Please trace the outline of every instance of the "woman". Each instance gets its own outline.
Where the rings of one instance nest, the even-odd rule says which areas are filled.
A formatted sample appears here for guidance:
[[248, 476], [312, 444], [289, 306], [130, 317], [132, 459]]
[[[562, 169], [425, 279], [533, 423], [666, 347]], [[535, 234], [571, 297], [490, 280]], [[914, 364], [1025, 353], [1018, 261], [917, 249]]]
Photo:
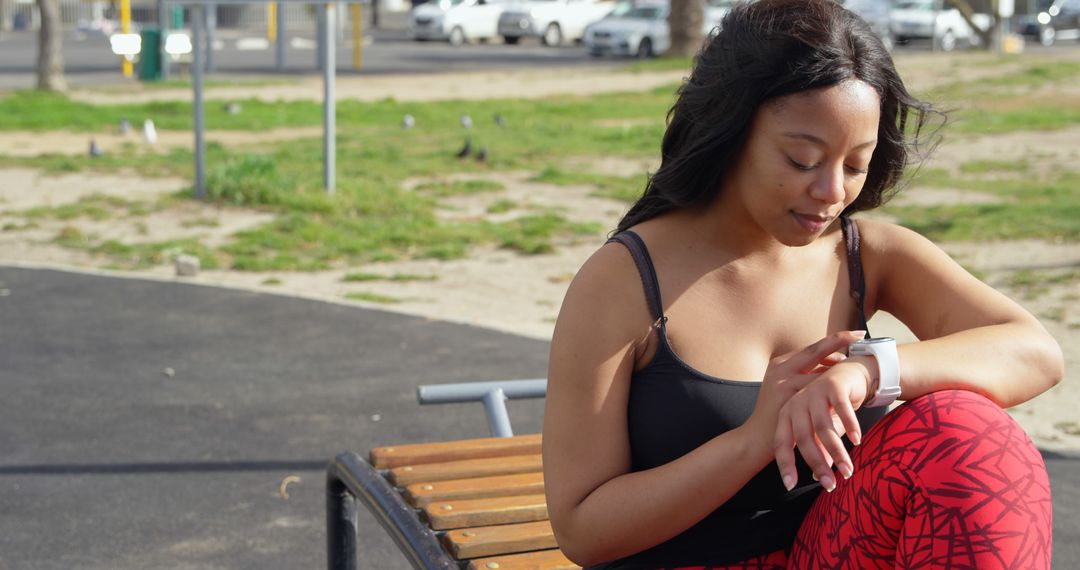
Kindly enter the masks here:
[[[548, 510], [561, 550], [581, 565], [608, 568], [1024, 567], [1050, 568], [1051, 510], [1048, 480], [1040, 456], [1022, 430], [1002, 410], [1047, 391], [1063, 377], [1063, 358], [1059, 347], [1032, 315], [968, 274], [932, 243], [905, 228], [846, 215], [880, 206], [907, 166], [931, 108], [908, 95], [885, 48], [860, 19], [830, 0], [762, 0], [735, 6], [702, 52], [670, 115], [659, 169], [618, 227], [617, 234], [585, 263], [567, 292], [552, 343], [543, 445]], [[886, 341], [862, 342], [868, 317], [880, 309], [896, 315], [922, 340], [896, 348]], [[896, 393], [905, 403], [884, 415]]]

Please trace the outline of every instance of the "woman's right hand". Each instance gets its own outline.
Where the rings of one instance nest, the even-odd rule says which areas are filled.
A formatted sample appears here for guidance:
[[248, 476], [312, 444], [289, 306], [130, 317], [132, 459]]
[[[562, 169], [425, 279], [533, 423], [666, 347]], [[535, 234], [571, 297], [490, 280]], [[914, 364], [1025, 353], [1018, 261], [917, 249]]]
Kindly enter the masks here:
[[865, 336], [865, 331], [838, 331], [804, 348], [773, 358], [769, 364], [752, 414], [744, 426], [750, 433], [755, 445], [762, 454], [771, 456], [780, 409], [788, 400], [828, 368], [846, 358], [845, 352], [848, 347]]

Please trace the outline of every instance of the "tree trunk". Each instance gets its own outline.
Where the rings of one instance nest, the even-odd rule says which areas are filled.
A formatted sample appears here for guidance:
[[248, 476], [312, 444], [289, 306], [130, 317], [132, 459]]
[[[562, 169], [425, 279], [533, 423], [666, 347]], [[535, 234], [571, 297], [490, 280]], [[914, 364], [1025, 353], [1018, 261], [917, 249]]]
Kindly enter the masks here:
[[673, 56], [695, 56], [701, 48], [704, 38], [704, 0], [671, 0], [671, 6], [668, 20], [670, 33], [671, 44], [667, 54]]
[[41, 90], [56, 91], [67, 91], [67, 85], [64, 75], [64, 68], [62, 50], [63, 32], [59, 4], [59, 0], [38, 0], [38, 4], [41, 24], [39, 33], [38, 66], [37, 72], [38, 76], [37, 88]]
[[987, 48], [992, 47], [996, 29], [1000, 28], [999, 18], [997, 16], [997, 0], [992, 0], [991, 4], [994, 13], [991, 15], [995, 23], [994, 27], [989, 30], [983, 30], [973, 22], [973, 17], [975, 13], [968, 0], [945, 0], [945, 7], [955, 7], [962, 18], [979, 38], [982, 47]]

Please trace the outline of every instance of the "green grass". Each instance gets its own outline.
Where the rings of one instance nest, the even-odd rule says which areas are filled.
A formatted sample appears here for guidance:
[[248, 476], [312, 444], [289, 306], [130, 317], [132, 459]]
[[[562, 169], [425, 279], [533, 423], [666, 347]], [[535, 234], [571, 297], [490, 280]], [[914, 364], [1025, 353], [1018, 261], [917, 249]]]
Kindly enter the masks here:
[[87, 218], [98, 221], [110, 219], [119, 214], [125, 216], [136, 214], [142, 214], [149, 211], [150, 207], [147, 203], [133, 202], [120, 197], [100, 194], [93, 194], [84, 197], [74, 202], [52, 207], [38, 207], [11, 213], [30, 219], [50, 218], [60, 220], [70, 220], [78, 218]]
[[1049, 271], [1024, 269], [1012, 273], [1009, 278], [1009, 284], [1021, 292], [1026, 299], [1034, 299], [1048, 292], [1050, 287], [1054, 285], [1067, 285], [1071, 287], [1080, 284], [1080, 269], [1068, 269], [1061, 271]]
[[352, 272], [345, 275], [341, 280], [345, 282], [360, 282], [383, 281], [399, 282], [422, 281], [433, 281], [437, 280], [437, 276], [433, 275], [422, 275], [397, 273], [390, 275], [385, 275], [361, 272]]
[[[1023, 60], [1010, 58], [999, 60], [1005, 62], [1022, 61], [1019, 70], [995, 76], [953, 82], [936, 88], [923, 95], [928, 99], [942, 103], [947, 107], [957, 109], [951, 115], [953, 122], [947, 129], [951, 132], [974, 134], [997, 134], [1016, 131], [1058, 129], [1080, 124], [1080, 99], [1073, 97], [1053, 97], [1035, 91], [1058, 86], [1074, 86], [1080, 82], [1080, 62], [1047, 57], [1025, 56]], [[989, 61], [999, 61], [996, 57]]]
[[349, 292], [344, 295], [346, 299], [372, 302], [382, 304], [396, 304], [401, 302], [404, 300], [395, 297], [382, 295], [368, 292]]
[[636, 61], [623, 67], [624, 70], [634, 72], [666, 71], [671, 70], [685, 70], [688, 74], [692, 68], [693, 61], [693, 57], [668, 57], [664, 56], [656, 58]]
[[480, 179], [472, 180], [438, 181], [424, 183], [417, 186], [414, 190], [436, 197], [444, 197], [503, 191], [505, 187], [503, 184], [496, 181]]
[[966, 162], [960, 165], [960, 172], [964, 173], [973, 174], [995, 173], [1008, 172], [1024, 173], [1030, 171], [1030, 164], [1025, 160], [1001, 161], [1003, 160], [977, 160]]
[[1035, 177], [983, 179], [964, 177], [953, 178], [946, 171], [939, 169], [923, 169], [913, 180], [913, 184], [934, 187], [944, 187], [991, 193], [1004, 198], [1003, 203], [983, 204], [956, 204], [927, 207], [904, 207], [886, 206], [885, 211], [897, 217], [900, 223], [934, 240], [976, 241], [1033, 238], [1070, 241], [1080, 240], [1080, 192], [1075, 191], [1080, 181], [1080, 172], [1066, 171], [1047, 178]]
[[[253, 208], [275, 214], [273, 222], [235, 234], [226, 245], [212, 250], [195, 241], [135, 245], [104, 242], [71, 226], [57, 235], [57, 242], [105, 256], [124, 266], [164, 262], [177, 247], [199, 256], [204, 265], [251, 271], [313, 270], [348, 267], [352, 264], [414, 258], [451, 259], [461, 257], [474, 245], [493, 244], [524, 253], [545, 253], [584, 234], [594, 236], [606, 228], [570, 221], [557, 212], [541, 211], [498, 223], [487, 220], [447, 221], [436, 216], [442, 198], [503, 189], [489, 174], [521, 170], [536, 173], [532, 180], [557, 186], [586, 185], [595, 195], [631, 203], [641, 195], [646, 183], [645, 172], [616, 177], [573, 170], [571, 159], [589, 155], [655, 161], [664, 131], [664, 116], [673, 102], [676, 83], [643, 92], [523, 100], [400, 102], [390, 99], [376, 102], [340, 101], [337, 108], [337, 192], [329, 197], [322, 190], [322, 141], [315, 136], [262, 145], [258, 153], [208, 144], [207, 200], [218, 205]], [[1026, 161], [1006, 159], [962, 164], [957, 175], [930, 169], [919, 172], [915, 184], [989, 192], [1004, 198], [1002, 204], [888, 208], [903, 223], [936, 239], [974, 240], [1031, 237], [1072, 240], [1080, 239], [1080, 177], [1074, 172], [1034, 175]], [[1013, 130], [1048, 129], [1080, 123], [1080, 103], [1061, 98], [1022, 105], [1001, 105], [1002, 97], [1022, 97], [1017, 91], [1071, 82], [1077, 64], [1036, 59], [1014, 72], [988, 82], [954, 83], [943, 90], [960, 110], [946, 132], [1002, 133]], [[191, 104], [184, 102], [90, 105], [49, 94], [18, 92], [0, 99], [0, 131], [17, 129], [73, 131], [86, 134], [113, 132], [122, 117], [136, 125], [151, 117], [160, 129], [191, 129]], [[148, 152], [134, 141], [101, 157], [48, 155], [34, 158], [0, 157], [0, 165], [39, 168], [52, 173], [133, 171], [144, 176], [194, 176], [192, 151]], [[221, 104], [207, 105], [208, 130], [254, 130], [321, 126], [322, 106], [314, 102], [264, 102], [243, 99], [240, 114], [228, 115]], [[194, 197], [191, 188], [161, 203], [113, 203], [97, 198], [62, 207], [26, 213], [26, 225], [42, 215], [62, 219], [128, 217]], [[473, 116], [472, 142], [489, 150], [488, 162], [460, 161], [454, 156], [467, 134], [458, 122], [464, 112]], [[633, 63], [629, 70], [690, 69], [690, 58]], [[521, 206], [502, 198], [488, 206], [488, 213], [506, 213]], [[416, 117], [416, 127], [403, 130], [400, 118], [407, 113]], [[433, 179], [411, 191], [402, 190], [407, 180]], [[506, 129], [494, 124], [495, 112], [506, 118]], [[8, 222], [7, 232], [26, 227], [19, 222]], [[617, 128], [600, 127], [606, 122], [626, 124]]]
[[647, 180], [644, 174], [633, 176], [624, 177], [581, 172], [565, 171], [553, 166], [547, 166], [529, 180], [533, 181], [563, 186], [574, 185], [592, 186], [596, 188], [592, 195], [630, 202], [636, 201], [641, 195]]
[[127, 244], [114, 240], [101, 241], [73, 226], [64, 226], [54, 238], [54, 242], [65, 247], [81, 250], [110, 259], [114, 268], [129, 269], [139, 269], [170, 262], [176, 255], [183, 254], [198, 256], [201, 269], [218, 269], [220, 265], [217, 254], [194, 240], [172, 240], [155, 243], [135, 244]]
[[1074, 105], [1068, 106], [1058, 103], [1041, 104], [1035, 100], [1029, 108], [1004, 111], [988, 111], [971, 108], [965, 109], [954, 114], [955, 121], [949, 127], [952, 131], [968, 134], [988, 135], [1031, 130], [1052, 130], [1066, 128], [1080, 123], [1080, 99]]
[[492, 214], [499, 214], [508, 212], [518, 207], [518, 204], [512, 200], [506, 199], [500, 199], [489, 205], [486, 209], [487, 213]]

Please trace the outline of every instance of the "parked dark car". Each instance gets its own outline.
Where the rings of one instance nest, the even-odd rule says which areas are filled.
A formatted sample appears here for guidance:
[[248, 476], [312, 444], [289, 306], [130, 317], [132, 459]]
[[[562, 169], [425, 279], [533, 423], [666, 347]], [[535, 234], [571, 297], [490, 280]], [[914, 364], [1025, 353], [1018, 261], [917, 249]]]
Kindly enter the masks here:
[[1046, 46], [1052, 45], [1055, 41], [1070, 40], [1080, 40], [1080, 0], [1040, 0], [1038, 4], [1039, 10], [1036, 14], [1021, 17], [1018, 22], [1017, 32]]
[[869, 24], [872, 29], [881, 39], [887, 50], [892, 51], [894, 44], [894, 40], [890, 24], [890, 17], [892, 6], [891, 0], [839, 0], [844, 7], [858, 15]]

